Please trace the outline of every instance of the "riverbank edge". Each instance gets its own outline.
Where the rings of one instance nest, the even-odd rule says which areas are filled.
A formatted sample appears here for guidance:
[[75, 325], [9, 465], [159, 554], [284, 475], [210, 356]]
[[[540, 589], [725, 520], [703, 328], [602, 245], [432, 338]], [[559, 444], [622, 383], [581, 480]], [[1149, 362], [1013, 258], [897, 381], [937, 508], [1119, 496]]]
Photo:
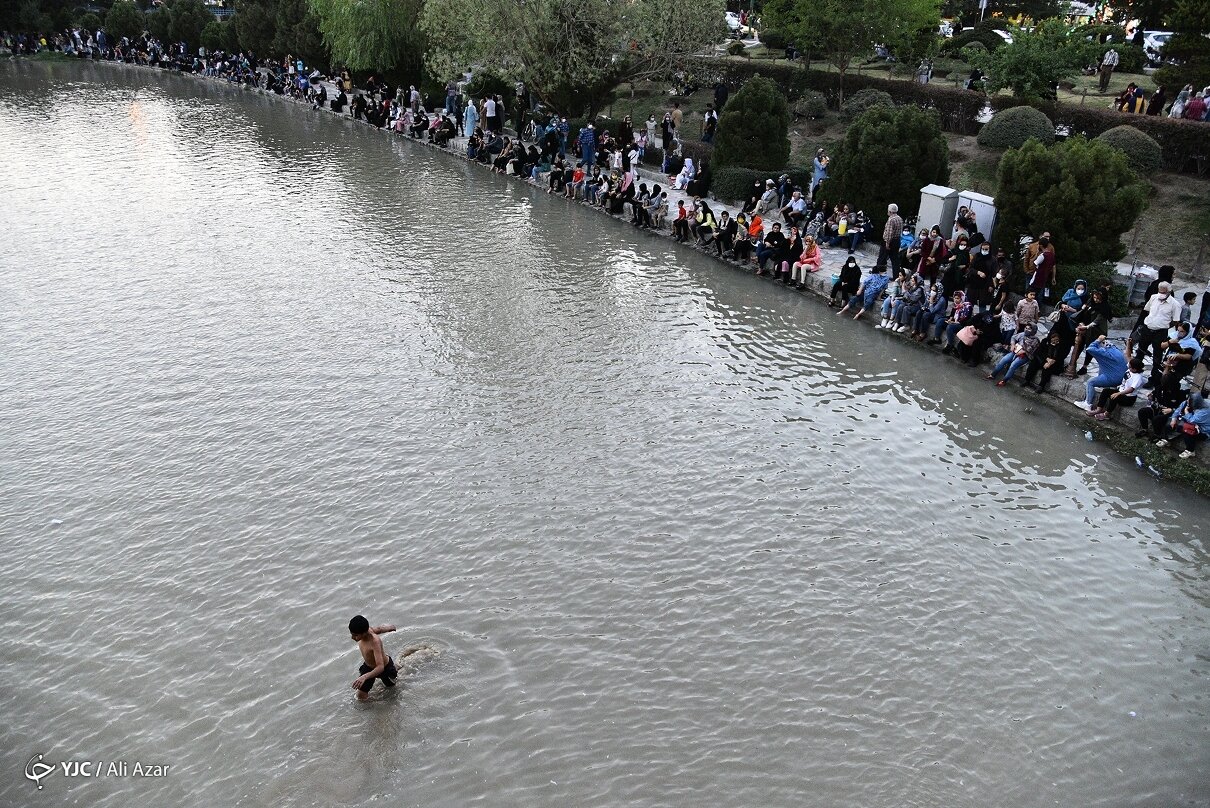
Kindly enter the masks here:
[[[1120, 454], [1135, 461], [1143, 469], [1150, 466], [1153, 475], [1179, 483], [1205, 497], [1210, 497], [1210, 463], [1205, 445], [1190, 461], [1181, 460], [1171, 448], [1161, 450], [1154, 442], [1134, 437], [1136, 423], [1133, 409], [1123, 410], [1116, 421], [1097, 421], [1075, 407], [1072, 402], [1085, 396], [1084, 376], [1071, 380], [1058, 376], [1052, 379], [1049, 393], [1036, 393], [1013, 382], [1003, 388], [989, 387], [989, 393], [1008, 391], [1032, 403], [1046, 406], [1082, 432], [1087, 432]], [[350, 123], [359, 123], [371, 130], [398, 137], [487, 170], [484, 166], [466, 157], [456, 146], [465, 143], [464, 137], [451, 140], [452, 148], [443, 148], [432, 143], [397, 133], [386, 127], [380, 129], [362, 121], [356, 121], [349, 114], [322, 107], [318, 110]], [[842, 249], [825, 252], [825, 269], [808, 277], [805, 291], [825, 301], [830, 298], [833, 272], [837, 272], [848, 254]], [[196, 74], [167, 71], [176, 76], [197, 81], [235, 93], [254, 93], [298, 106], [307, 104], [260, 88], [237, 84]], [[712, 249], [705, 249], [694, 244], [677, 242], [668, 228], [634, 231], [650, 238], [659, 238], [709, 257], [721, 265], [753, 275], [753, 269], [735, 260], [716, 256]], [[873, 329], [879, 314], [868, 312], [861, 322], [877, 339], [896, 339], [894, 332]], [[164, 72], [162, 68], [116, 62], [87, 60], [94, 65], [107, 65], [115, 69]], [[940, 361], [943, 357], [939, 349], [899, 336], [900, 340], [918, 350], [930, 352]], [[594, 209], [611, 221], [626, 223], [624, 219], [609, 214], [599, 207], [581, 201], [576, 203]], [[769, 276], [764, 276], [784, 294], [803, 294], [799, 290], [781, 284]], [[993, 362], [985, 361], [970, 371], [984, 375], [990, 372]], [[675, 210], [677, 198], [685, 198], [682, 194], [669, 194], [670, 211]], [[513, 175], [513, 180], [535, 189], [541, 188]]]

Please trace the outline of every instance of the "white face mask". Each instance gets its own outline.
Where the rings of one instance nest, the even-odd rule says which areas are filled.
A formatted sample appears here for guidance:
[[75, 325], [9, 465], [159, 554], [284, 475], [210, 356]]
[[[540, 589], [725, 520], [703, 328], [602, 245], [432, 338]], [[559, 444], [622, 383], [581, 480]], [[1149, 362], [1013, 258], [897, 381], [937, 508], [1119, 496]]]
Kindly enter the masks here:
[[1168, 336], [1170, 340], [1179, 340], [1179, 331], [1175, 328], [1170, 328], [1168, 331]]
[[981, 254], [985, 256], [989, 255], [991, 251], [987, 250], [981, 250]]
[[1170, 294], [1162, 292], [1158, 294], [1160, 301], [1165, 301], [1168, 299], [1169, 295]]

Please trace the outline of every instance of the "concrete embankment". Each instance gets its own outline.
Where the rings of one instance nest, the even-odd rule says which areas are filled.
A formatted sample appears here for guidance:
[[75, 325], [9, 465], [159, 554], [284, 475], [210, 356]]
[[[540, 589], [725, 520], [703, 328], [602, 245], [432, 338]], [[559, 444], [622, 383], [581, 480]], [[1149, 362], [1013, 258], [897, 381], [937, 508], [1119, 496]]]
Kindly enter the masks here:
[[[1134, 408], [1122, 409], [1113, 421], [1096, 421], [1074, 406], [1072, 400], [1084, 398], [1086, 376], [1071, 379], [1055, 376], [1047, 393], [1039, 394], [1021, 387], [1014, 381], [1004, 388], [988, 387], [988, 397], [1022, 396], [1033, 406], [1050, 408], [1081, 432], [1088, 432], [1117, 451], [1152, 468], [1154, 473], [1182, 483], [1205, 495], [1210, 495], [1210, 468], [1204, 447], [1192, 461], [1181, 461], [1171, 449], [1160, 449], [1149, 442], [1133, 437], [1138, 424]], [[822, 271], [808, 276], [805, 290], [798, 290], [770, 279], [770, 294], [812, 294], [825, 300], [830, 297], [833, 279], [849, 255], [844, 249], [825, 250]], [[869, 340], [901, 340], [909, 342], [914, 349], [935, 353], [940, 373], [970, 372], [987, 375], [993, 363], [985, 360], [977, 369], [968, 368], [942, 355], [937, 348], [910, 340], [906, 335], [875, 329], [880, 317], [875, 310], [851, 326], [869, 329]], [[603, 217], [616, 221], [621, 238], [671, 238], [669, 221], [660, 230], [637, 230], [597, 207]], [[222, 86], [233, 92], [253, 92], [276, 98], [284, 103], [303, 104], [286, 96], [202, 76], [180, 74], [212, 86]], [[465, 160], [465, 137], [453, 139], [449, 148], [409, 138], [413, 142]], [[714, 249], [685, 244], [685, 249], [696, 249], [735, 271], [754, 272], [753, 266], [716, 256]], [[668, 186], [667, 177], [660, 175], [658, 166], [641, 166], [640, 181]], [[865, 275], [873, 264], [876, 252], [870, 245], [865, 245], [857, 257]], [[683, 192], [669, 190], [669, 210], [675, 212], [678, 200], [690, 200]], [[348, 121], [353, 120], [347, 112], [339, 113], [323, 108], [322, 113]], [[132, 65], [102, 62], [117, 69], [156, 70]], [[387, 136], [404, 137], [386, 128], [376, 130]], [[1110, 334], [1123, 339], [1126, 332], [1119, 330]], [[727, 206], [714, 204], [716, 215]], [[514, 177], [514, 181], [525, 182], [522, 178]]]

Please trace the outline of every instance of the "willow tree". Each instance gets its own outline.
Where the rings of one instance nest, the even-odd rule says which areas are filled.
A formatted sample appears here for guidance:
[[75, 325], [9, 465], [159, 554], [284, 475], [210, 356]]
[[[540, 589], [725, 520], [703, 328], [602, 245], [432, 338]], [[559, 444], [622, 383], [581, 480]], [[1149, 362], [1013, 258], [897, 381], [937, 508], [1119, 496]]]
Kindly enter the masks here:
[[471, 66], [511, 81], [524, 81], [531, 92], [548, 105], [564, 112], [593, 114], [603, 106], [614, 86], [621, 80], [636, 81], [667, 74], [680, 59], [715, 45], [724, 35], [722, 0], [641, 0], [620, 4], [611, 0], [427, 0], [418, 23], [426, 38], [425, 60], [431, 74], [440, 79], [452, 77]]
[[379, 71], [390, 74], [407, 74], [418, 78], [422, 40], [416, 23], [423, 0], [308, 0], [317, 17], [318, 27], [334, 61], [353, 70]]

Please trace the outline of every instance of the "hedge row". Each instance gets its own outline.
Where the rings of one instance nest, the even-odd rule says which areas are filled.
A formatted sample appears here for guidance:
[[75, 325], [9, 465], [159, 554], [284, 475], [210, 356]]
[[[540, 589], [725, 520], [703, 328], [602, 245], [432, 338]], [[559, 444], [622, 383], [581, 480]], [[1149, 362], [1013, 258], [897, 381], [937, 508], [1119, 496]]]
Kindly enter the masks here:
[[729, 203], [742, 204], [747, 200], [754, 189], [758, 186], [763, 194], [766, 179], [773, 179], [776, 183], [782, 174], [788, 174], [794, 186], [802, 189], [805, 193], [809, 187], [812, 174], [811, 169], [802, 167], [789, 167], [778, 172], [772, 172], [740, 167], [729, 166], [718, 169], [714, 174], [711, 189], [715, 197]]
[[[1077, 105], [1035, 101], [1034, 105], [1061, 127], [1070, 127], [1073, 133], [1082, 133], [1091, 138], [1114, 127], [1127, 123], [1140, 129], [1161, 144], [1164, 168], [1177, 172], [1195, 170], [1197, 158], [1210, 158], [1210, 124], [1170, 119], [1164, 116], [1129, 115], [1112, 110]], [[973, 134], [979, 130], [978, 116], [988, 100], [996, 110], [1016, 106], [1024, 102], [1009, 96], [987, 97], [981, 93], [937, 84], [921, 84], [852, 73], [844, 79], [844, 95], [852, 95], [864, 89], [886, 90], [899, 104], [909, 103], [938, 110], [943, 130], [961, 134]], [[692, 60], [694, 72], [709, 79], [709, 84], [720, 78], [735, 89], [757, 72], [776, 81], [793, 103], [807, 91], [820, 91], [833, 109], [839, 108], [840, 76], [835, 73], [804, 69], [799, 65], [741, 60], [700, 58]]]
[[[982, 94], [939, 84], [921, 84], [859, 74], [851, 74], [845, 77], [843, 88], [846, 98], [866, 89], [882, 90], [890, 94], [897, 103], [911, 103], [924, 107], [937, 109], [941, 116], [943, 129], [964, 134], [974, 133], [978, 128], [977, 117], [985, 102]], [[738, 87], [754, 74], [759, 74], [775, 80], [793, 103], [808, 91], [822, 92], [830, 108], [839, 109], [841, 86], [839, 73], [804, 69], [796, 64], [700, 58], [691, 61], [695, 74], [711, 77], [709, 84], [720, 78], [732, 87]]]
[[[1046, 114], [1059, 127], [1068, 127], [1071, 134], [1082, 134], [1091, 139], [1104, 132], [1125, 124], [1135, 127], [1159, 143], [1162, 153], [1163, 168], [1177, 172], [1196, 169], [1196, 158], [1210, 159], [1210, 124], [1180, 119], [1170, 119], [1165, 116], [1151, 116], [1123, 113], [1114, 110], [1067, 104], [1056, 104], [1052, 102], [1034, 102], [1030, 104]], [[996, 109], [1019, 105], [1021, 100], [998, 96], [991, 99]]]

